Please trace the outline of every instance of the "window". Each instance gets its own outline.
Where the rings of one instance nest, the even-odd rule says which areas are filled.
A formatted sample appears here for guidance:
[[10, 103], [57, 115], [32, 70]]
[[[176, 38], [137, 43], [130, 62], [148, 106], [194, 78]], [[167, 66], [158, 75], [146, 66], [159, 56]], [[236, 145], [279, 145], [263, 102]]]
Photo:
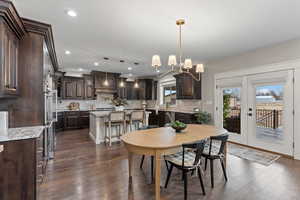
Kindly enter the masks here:
[[165, 86], [163, 92], [163, 103], [167, 105], [176, 105], [176, 86]]

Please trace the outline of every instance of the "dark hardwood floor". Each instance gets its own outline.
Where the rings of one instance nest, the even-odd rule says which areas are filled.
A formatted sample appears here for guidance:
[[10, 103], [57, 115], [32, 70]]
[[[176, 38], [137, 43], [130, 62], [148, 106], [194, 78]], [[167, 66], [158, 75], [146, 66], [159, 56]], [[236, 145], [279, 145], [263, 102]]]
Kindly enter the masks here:
[[[144, 171], [139, 169], [140, 156], [135, 157], [134, 175], [132, 185], [128, 181], [128, 164], [126, 151], [122, 144], [115, 144], [110, 148], [103, 145], [95, 145], [90, 139], [88, 135], [88, 129], [82, 130], [68, 131], [57, 133], [57, 148], [55, 160], [49, 163], [46, 177], [40, 191], [40, 199], [45, 200], [147, 200], [154, 199], [154, 185], [150, 184], [150, 159], [146, 157], [144, 165]], [[300, 161], [282, 158], [268, 167], [228, 155], [228, 175], [229, 181], [225, 184], [219, 163], [215, 163], [215, 188], [211, 190], [209, 171], [205, 171], [205, 178], [206, 196], [202, 195], [199, 179], [196, 177], [189, 177], [188, 184], [188, 199], [195, 200], [195, 199], [216, 200], [220, 199], [225, 200], [295, 200], [300, 199]], [[167, 189], [162, 189], [162, 200], [183, 200], [183, 185], [179, 171], [175, 171]], [[163, 165], [162, 184], [163, 186], [166, 175], [165, 165]]]

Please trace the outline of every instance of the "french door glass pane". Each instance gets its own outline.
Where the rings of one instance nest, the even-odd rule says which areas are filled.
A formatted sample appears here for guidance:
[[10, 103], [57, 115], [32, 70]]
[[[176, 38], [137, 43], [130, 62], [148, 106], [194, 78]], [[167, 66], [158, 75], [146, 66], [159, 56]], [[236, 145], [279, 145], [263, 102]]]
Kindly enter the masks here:
[[227, 89], [223, 89], [223, 127], [227, 130], [232, 133], [241, 134], [241, 88], [225, 88]]
[[275, 141], [283, 140], [283, 113], [284, 107], [283, 96], [284, 88], [283, 84], [278, 84], [274, 85], [256, 86], [256, 105], [255, 103], [256, 108], [256, 138], [270, 141], [274, 140]]

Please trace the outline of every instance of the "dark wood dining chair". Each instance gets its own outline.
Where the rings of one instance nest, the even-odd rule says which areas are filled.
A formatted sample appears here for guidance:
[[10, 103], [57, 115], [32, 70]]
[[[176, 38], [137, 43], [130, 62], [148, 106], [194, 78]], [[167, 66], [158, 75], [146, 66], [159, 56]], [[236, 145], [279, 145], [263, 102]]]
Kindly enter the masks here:
[[175, 167], [180, 170], [182, 171], [183, 178], [184, 182], [184, 199], [186, 200], [187, 198], [187, 175], [190, 171], [192, 173], [196, 170], [197, 170], [200, 183], [202, 190], [204, 196], [205, 194], [205, 190], [202, 177], [201, 161], [201, 157], [204, 150], [204, 148], [206, 141], [202, 140], [197, 142], [189, 144], [183, 144], [182, 147], [182, 152], [181, 152], [174, 154], [165, 156], [165, 160], [169, 163], [169, 168], [167, 177], [165, 185], [165, 188], [167, 188], [172, 172], [173, 168]]
[[228, 134], [221, 134], [223, 135], [213, 136], [209, 138], [211, 139], [207, 142], [209, 143], [205, 145], [204, 151], [202, 155], [205, 159], [205, 171], [207, 167], [207, 161], [210, 160], [210, 166], [211, 184], [212, 189], [214, 186], [214, 160], [215, 160], [219, 159], [221, 164], [223, 173], [226, 181], [227, 181], [227, 175], [225, 165], [225, 150], [226, 144], [228, 140]]

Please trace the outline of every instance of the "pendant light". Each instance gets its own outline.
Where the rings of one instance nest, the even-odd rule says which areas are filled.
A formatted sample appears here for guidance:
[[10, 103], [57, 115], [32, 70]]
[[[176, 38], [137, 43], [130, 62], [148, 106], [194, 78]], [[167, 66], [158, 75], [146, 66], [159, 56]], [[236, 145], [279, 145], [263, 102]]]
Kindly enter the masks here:
[[106, 74], [106, 78], [103, 84], [105, 85], [103, 86], [109, 86], [108, 80], [107, 77], [107, 71]]

